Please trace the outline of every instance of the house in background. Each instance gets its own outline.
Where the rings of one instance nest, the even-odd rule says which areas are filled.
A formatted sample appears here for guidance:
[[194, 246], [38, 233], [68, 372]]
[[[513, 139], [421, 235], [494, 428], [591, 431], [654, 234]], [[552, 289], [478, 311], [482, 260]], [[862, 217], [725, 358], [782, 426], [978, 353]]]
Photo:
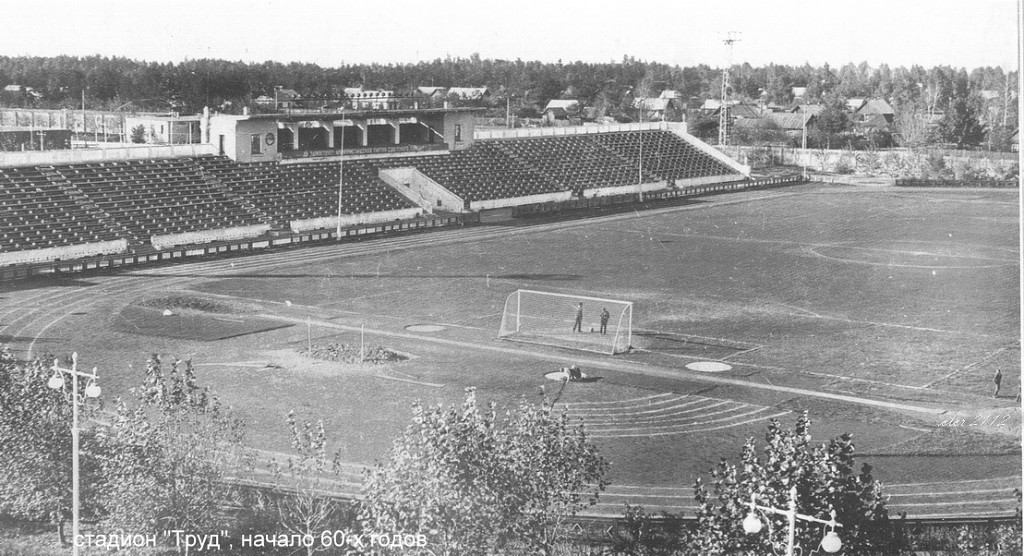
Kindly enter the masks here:
[[438, 102], [443, 101], [447, 94], [447, 91], [445, 87], [426, 86], [421, 86], [416, 88], [416, 92], [425, 97], [430, 102]]
[[455, 97], [460, 100], [484, 100], [490, 96], [489, 88], [485, 87], [452, 87], [448, 89], [446, 97]]
[[642, 110], [642, 117], [643, 121], [681, 121], [683, 113], [681, 105], [676, 98], [636, 98], [633, 103], [633, 107]]
[[542, 122], [546, 125], [555, 125], [557, 121], [563, 121], [568, 122], [571, 117], [580, 117], [580, 105], [578, 100], [568, 99], [552, 99], [547, 103], [542, 114]]

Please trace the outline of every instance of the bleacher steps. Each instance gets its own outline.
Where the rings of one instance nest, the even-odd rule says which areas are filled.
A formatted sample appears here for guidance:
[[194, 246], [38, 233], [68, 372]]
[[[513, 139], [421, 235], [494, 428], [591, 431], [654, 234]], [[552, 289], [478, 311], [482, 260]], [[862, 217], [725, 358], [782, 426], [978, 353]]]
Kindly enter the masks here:
[[37, 167], [41, 174], [52, 184], [59, 188], [81, 208], [109, 230], [121, 237], [129, 240], [129, 248], [133, 251], [144, 242], [135, 234], [118, 222], [116, 218], [93, 202], [88, 196], [58, 171], [53, 165]]
[[243, 208], [256, 218], [263, 224], [269, 225], [273, 228], [282, 228], [286, 227], [282, 223], [275, 221], [272, 217], [261, 210], [249, 200], [233, 191], [221, 181], [219, 177], [212, 172], [208, 171], [199, 163], [192, 161], [199, 174], [206, 184]]

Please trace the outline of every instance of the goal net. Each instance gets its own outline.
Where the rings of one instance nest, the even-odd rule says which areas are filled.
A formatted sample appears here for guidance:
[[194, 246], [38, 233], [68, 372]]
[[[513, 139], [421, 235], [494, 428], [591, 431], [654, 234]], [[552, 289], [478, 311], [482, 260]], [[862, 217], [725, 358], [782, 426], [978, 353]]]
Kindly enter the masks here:
[[613, 354], [626, 352], [631, 348], [632, 302], [528, 290], [518, 290], [508, 296], [504, 308], [498, 337], [505, 339]]

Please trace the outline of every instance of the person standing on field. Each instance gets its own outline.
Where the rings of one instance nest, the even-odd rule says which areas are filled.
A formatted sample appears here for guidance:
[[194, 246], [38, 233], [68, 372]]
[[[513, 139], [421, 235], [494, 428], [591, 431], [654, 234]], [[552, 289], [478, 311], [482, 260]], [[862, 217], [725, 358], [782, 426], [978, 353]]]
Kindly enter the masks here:
[[610, 315], [606, 308], [602, 308], [602, 311], [600, 315], [600, 332], [602, 335], [606, 334], [608, 320], [609, 322]]
[[581, 302], [577, 305], [575, 321], [572, 332], [582, 332], [583, 308], [583, 303]]
[[1001, 387], [1001, 383], [1003, 376], [1000, 369], [997, 368], [997, 371], [994, 377], [995, 389], [994, 397], [998, 397], [999, 392]]

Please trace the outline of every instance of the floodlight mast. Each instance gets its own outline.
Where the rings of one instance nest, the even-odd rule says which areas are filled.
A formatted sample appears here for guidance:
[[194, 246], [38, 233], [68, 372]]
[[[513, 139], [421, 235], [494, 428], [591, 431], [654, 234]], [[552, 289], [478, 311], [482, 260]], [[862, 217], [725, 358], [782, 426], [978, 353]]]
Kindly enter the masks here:
[[741, 40], [735, 36], [741, 34], [733, 31], [728, 31], [722, 42], [728, 46], [728, 60], [722, 74], [721, 95], [721, 102], [719, 124], [719, 145], [723, 146], [728, 144], [728, 140], [730, 119], [728, 103], [729, 73], [733, 57], [733, 44]]

